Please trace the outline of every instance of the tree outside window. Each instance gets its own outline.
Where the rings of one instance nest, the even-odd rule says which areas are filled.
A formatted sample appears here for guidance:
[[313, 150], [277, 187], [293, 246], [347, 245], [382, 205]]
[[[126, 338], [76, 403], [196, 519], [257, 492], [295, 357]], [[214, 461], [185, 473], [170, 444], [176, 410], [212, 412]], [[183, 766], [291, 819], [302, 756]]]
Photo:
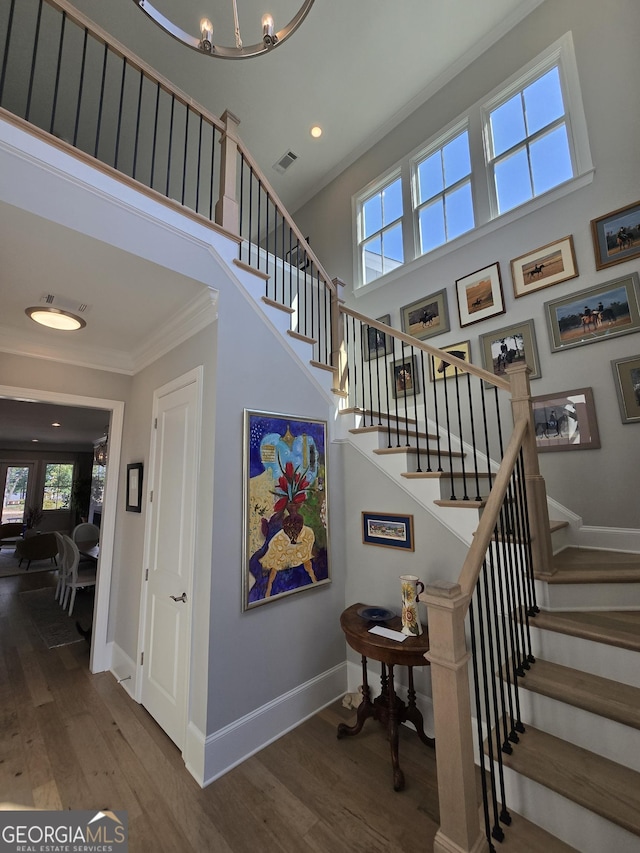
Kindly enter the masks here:
[[74, 468], [73, 463], [47, 463], [45, 470], [45, 482], [43, 496], [43, 510], [53, 510], [68, 509], [70, 505]]

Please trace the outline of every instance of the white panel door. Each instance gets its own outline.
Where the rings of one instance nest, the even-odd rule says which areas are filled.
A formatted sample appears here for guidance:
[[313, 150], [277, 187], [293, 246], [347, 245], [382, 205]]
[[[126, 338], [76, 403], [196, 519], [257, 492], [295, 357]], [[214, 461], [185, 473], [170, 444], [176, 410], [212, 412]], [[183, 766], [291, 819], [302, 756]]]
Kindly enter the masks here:
[[193, 382], [158, 397], [156, 411], [156, 435], [153, 465], [148, 574], [146, 585], [146, 608], [141, 702], [181, 750], [184, 746], [190, 659], [190, 633], [195, 531], [195, 503], [198, 453], [196, 444], [198, 429], [196, 420], [199, 415], [197, 382]]

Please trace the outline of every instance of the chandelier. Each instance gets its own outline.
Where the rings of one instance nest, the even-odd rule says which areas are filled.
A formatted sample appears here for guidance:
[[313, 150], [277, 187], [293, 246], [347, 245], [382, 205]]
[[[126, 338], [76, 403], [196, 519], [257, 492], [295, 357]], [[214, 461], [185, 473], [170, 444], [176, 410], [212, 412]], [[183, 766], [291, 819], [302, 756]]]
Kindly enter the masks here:
[[200, 38], [190, 35], [172, 22], [161, 13], [147, 0], [132, 0], [143, 11], [159, 26], [169, 34], [187, 46], [207, 55], [227, 59], [242, 59], [261, 55], [281, 44], [296, 31], [309, 12], [314, 0], [304, 0], [300, 9], [286, 26], [276, 32], [273, 17], [269, 14], [265, 14], [262, 19], [262, 41], [252, 45], [244, 46], [240, 34], [237, 7], [237, 0], [232, 0], [236, 47], [213, 44], [214, 27], [210, 20], [204, 17], [200, 22]]

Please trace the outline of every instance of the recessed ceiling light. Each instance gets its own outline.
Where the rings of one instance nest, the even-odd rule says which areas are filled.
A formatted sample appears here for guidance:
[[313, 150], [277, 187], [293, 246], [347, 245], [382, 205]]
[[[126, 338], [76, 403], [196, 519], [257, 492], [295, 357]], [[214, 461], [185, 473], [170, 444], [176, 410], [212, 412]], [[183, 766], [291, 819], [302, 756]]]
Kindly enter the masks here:
[[32, 307], [25, 309], [25, 312], [31, 319], [40, 324], [53, 329], [70, 331], [80, 329], [86, 326], [86, 321], [72, 313], [56, 308], [48, 306], [49, 307]]
[[57, 422], [54, 422], [50, 425], [53, 427], [61, 427], [61, 424]]
[[321, 127], [317, 125], [316, 125], [311, 128], [310, 133], [311, 134], [313, 138], [319, 138], [322, 134], [323, 132]]
[[35, 443], [39, 442], [39, 439], [35, 439], [35, 438], [31, 440], [34, 444]]

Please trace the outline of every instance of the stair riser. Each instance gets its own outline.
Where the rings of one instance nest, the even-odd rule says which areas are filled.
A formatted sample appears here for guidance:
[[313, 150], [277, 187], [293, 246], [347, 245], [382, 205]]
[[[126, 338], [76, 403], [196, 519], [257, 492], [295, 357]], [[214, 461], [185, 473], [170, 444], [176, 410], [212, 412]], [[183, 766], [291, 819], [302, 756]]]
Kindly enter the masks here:
[[554, 699], [522, 688], [520, 694], [521, 715], [525, 726], [529, 724], [550, 734], [640, 772], [640, 730], [632, 728]]
[[535, 628], [535, 620], [530, 620], [533, 655], [546, 660], [640, 688], [640, 657], [637, 652], [553, 631], [539, 630]]
[[[573, 847], [581, 853], [637, 853], [640, 849], [640, 838], [547, 788], [505, 767], [504, 774], [508, 808], [522, 815]], [[505, 832], [508, 843], [508, 827]]]
[[547, 584], [536, 580], [536, 592], [540, 606], [547, 610], [585, 611], [592, 610], [639, 610], [640, 606], [638, 584], [627, 583], [579, 584]]

